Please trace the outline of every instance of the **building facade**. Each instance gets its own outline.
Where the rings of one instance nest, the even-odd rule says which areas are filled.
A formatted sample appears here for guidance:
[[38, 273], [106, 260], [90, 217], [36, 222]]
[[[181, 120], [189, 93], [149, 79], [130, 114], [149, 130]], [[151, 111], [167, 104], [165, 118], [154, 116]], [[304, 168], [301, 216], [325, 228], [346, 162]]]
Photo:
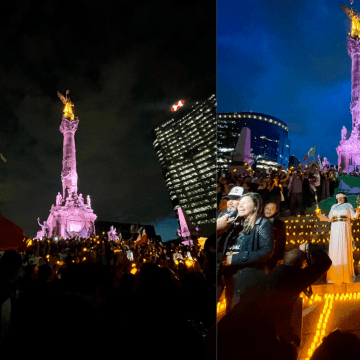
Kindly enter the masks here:
[[289, 157], [289, 161], [288, 166], [289, 168], [293, 167], [297, 167], [300, 163], [301, 165], [301, 161], [293, 155]]
[[253, 168], [261, 169], [272, 168], [276, 169], [276, 165], [283, 165], [288, 166], [290, 154], [290, 141], [288, 137], [289, 130], [285, 122], [272, 116], [264, 114], [251, 112], [242, 112], [240, 113], [219, 113], [217, 116], [217, 150], [218, 154], [217, 163], [217, 170], [220, 171], [229, 167], [232, 163], [233, 152], [243, 127], [249, 128], [251, 132], [251, 157], [254, 161]]
[[180, 206], [185, 212], [193, 225], [199, 228], [199, 236], [209, 236], [215, 232], [216, 223], [216, 98], [213, 94], [205, 101], [199, 102], [192, 106], [184, 106], [176, 112], [174, 118], [161, 124], [152, 131], [154, 141], [153, 143], [165, 180], [176, 215]]

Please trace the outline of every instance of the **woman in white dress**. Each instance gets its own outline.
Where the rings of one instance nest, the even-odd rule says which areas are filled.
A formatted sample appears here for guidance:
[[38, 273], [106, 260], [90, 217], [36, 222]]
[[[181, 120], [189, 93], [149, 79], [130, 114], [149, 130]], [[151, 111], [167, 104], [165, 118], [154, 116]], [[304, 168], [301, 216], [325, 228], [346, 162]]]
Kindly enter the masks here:
[[353, 258], [352, 242], [351, 219], [357, 218], [359, 214], [359, 209], [354, 210], [353, 206], [347, 202], [346, 196], [343, 192], [336, 195], [337, 203], [332, 206], [329, 214], [326, 216], [320, 213], [317, 215], [321, 220], [331, 222], [331, 229], [329, 249], [329, 256], [332, 261], [332, 265], [327, 274], [327, 279], [328, 283], [340, 284], [345, 283], [350, 283], [355, 275], [354, 273]]

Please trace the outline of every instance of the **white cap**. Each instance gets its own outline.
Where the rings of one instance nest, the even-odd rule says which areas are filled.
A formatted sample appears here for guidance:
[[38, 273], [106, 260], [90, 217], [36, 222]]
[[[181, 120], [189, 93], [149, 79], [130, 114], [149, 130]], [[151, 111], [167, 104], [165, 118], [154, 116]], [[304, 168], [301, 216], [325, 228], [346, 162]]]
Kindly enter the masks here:
[[242, 187], [236, 186], [238, 187], [233, 187], [229, 193], [227, 194], [229, 195], [224, 196], [223, 199], [232, 199], [241, 197], [243, 195], [244, 189]]

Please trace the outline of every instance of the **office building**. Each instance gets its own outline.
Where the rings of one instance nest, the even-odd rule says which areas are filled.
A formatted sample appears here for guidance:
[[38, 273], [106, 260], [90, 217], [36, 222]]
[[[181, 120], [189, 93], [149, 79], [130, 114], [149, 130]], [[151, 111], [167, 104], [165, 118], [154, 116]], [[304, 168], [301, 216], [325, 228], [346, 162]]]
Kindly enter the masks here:
[[217, 163], [217, 167], [218, 171], [225, 169], [232, 164], [232, 157], [234, 149], [243, 127], [249, 128], [251, 132], [251, 157], [254, 161], [253, 168], [262, 169], [271, 168], [276, 169], [276, 166], [281, 165], [288, 166], [290, 151], [290, 141], [288, 137], [289, 130], [285, 122], [272, 116], [264, 114], [251, 112], [242, 112], [238, 113], [219, 113], [217, 116], [217, 150], [218, 154]]
[[154, 140], [153, 144], [164, 176], [166, 184], [176, 215], [180, 206], [185, 212], [193, 225], [199, 227], [199, 236], [208, 236], [215, 232], [216, 206], [216, 98], [214, 94], [206, 100], [187, 105], [186, 100], [184, 106], [174, 113], [173, 118], [157, 126], [152, 132]]
[[300, 160], [293, 155], [289, 157], [289, 161], [288, 166], [289, 168], [294, 167], [296, 167], [301, 163]]

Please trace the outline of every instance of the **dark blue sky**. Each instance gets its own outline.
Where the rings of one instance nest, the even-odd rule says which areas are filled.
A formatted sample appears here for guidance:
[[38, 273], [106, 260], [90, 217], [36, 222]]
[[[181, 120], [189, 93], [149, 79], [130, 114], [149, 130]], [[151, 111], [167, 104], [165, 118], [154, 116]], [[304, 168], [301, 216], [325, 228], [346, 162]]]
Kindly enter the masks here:
[[[222, 0], [217, 2], [217, 86], [218, 112], [247, 111], [260, 112], [274, 116], [286, 122], [290, 130], [289, 135], [291, 142], [290, 153], [302, 160], [313, 144], [317, 144], [317, 153], [328, 158], [331, 163], [337, 164], [336, 148], [339, 144], [342, 125], [347, 127], [349, 137], [352, 128], [350, 111], [351, 91], [351, 60], [347, 53], [346, 42], [347, 34], [350, 30], [350, 20], [342, 10], [340, 1], [316, 0], [286, 1], [282, 0], [246, 1]], [[354, 8], [360, 10], [360, 2], [354, 1]]]

